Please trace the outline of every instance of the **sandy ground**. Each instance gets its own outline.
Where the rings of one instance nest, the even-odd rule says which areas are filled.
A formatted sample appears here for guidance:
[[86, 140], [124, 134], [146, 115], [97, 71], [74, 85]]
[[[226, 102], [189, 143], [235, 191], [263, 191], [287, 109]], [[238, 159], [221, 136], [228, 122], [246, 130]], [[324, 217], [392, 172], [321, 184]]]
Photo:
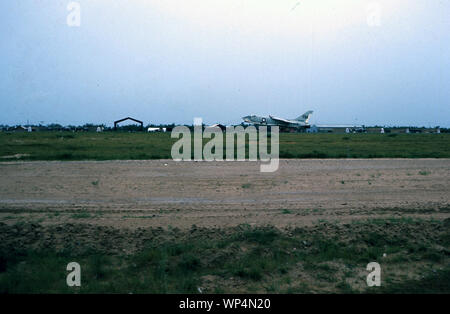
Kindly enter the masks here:
[[194, 225], [204, 227], [229, 227], [245, 223], [252, 225], [273, 225], [277, 227], [293, 227], [310, 225], [323, 220], [344, 223], [367, 218], [408, 217], [434, 219], [450, 218], [450, 159], [328, 159], [324, 160], [281, 160], [279, 170], [274, 173], [261, 173], [257, 162], [176, 162], [169, 160], [137, 161], [29, 162], [0, 162], [0, 221], [8, 224], [20, 221], [36, 221], [44, 225], [58, 224], [70, 222], [86, 222], [99, 225], [132, 228], [152, 226], [166, 228], [170, 226], [186, 229]]

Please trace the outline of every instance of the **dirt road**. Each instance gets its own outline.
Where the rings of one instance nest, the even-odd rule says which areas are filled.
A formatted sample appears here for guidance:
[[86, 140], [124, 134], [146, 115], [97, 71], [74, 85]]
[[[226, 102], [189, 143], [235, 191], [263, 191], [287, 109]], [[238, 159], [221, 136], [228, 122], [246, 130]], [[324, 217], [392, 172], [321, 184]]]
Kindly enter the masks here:
[[311, 225], [318, 221], [345, 222], [362, 219], [384, 217], [418, 217], [442, 219], [450, 217], [450, 159], [343, 159], [335, 160], [281, 160], [279, 170], [274, 173], [261, 173], [257, 162], [176, 162], [169, 160], [137, 161], [31, 162], [16, 162], [0, 163], [0, 222], [11, 223], [26, 220], [37, 221], [43, 224], [58, 224], [72, 221], [131, 228], [150, 226], [166, 228], [170, 226], [185, 229], [193, 225], [209, 227], [227, 227], [245, 223], [252, 225], [274, 225], [278, 227]]

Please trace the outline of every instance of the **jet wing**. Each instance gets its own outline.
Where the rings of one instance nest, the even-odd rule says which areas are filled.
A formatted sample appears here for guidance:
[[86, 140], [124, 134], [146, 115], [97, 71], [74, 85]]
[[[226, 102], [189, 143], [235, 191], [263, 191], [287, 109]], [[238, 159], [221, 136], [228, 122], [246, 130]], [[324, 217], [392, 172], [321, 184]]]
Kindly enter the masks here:
[[293, 121], [280, 118], [279, 118], [272, 116], [268, 116], [272, 119], [282, 124], [287, 124], [298, 123], [297, 121]]

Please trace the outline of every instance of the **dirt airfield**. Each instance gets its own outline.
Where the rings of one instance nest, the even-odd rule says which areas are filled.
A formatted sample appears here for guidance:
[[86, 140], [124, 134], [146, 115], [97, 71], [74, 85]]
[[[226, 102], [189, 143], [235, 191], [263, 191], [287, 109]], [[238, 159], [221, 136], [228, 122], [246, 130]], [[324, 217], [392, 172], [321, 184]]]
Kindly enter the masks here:
[[0, 162], [0, 221], [9, 225], [19, 222], [35, 222], [45, 226], [69, 223], [83, 223], [120, 228], [135, 229], [141, 227], [153, 227], [189, 229], [193, 226], [212, 228], [233, 227], [242, 224], [257, 226], [271, 225], [280, 228], [310, 226], [318, 222], [347, 223], [374, 218], [417, 218], [443, 220], [450, 217], [450, 159], [291, 159], [280, 161], [279, 170], [274, 173], [260, 173], [258, 162], [177, 162], [170, 160], [131, 161], [21, 162]]

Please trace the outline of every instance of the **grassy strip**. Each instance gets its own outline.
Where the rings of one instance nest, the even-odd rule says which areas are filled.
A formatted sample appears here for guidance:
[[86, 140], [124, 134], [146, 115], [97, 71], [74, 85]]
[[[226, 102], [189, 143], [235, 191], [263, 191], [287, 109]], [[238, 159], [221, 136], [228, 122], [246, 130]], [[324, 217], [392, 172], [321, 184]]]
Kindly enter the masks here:
[[[199, 293], [198, 287], [208, 293], [246, 292], [302, 293], [315, 292], [349, 293], [358, 292], [381, 293], [419, 293], [423, 292], [450, 293], [449, 273], [450, 233], [443, 223], [429, 222], [390, 221], [339, 226], [324, 224], [311, 228], [301, 228], [283, 232], [272, 227], [258, 228], [243, 226], [227, 231], [193, 229], [185, 233], [174, 233], [166, 237], [171, 231], [160, 231], [155, 238], [145, 242], [135, 251], [128, 253], [96, 249], [91, 246], [81, 244], [77, 238], [58, 249], [38, 249], [32, 244], [20, 250], [14, 245], [0, 247], [0, 293]], [[383, 276], [383, 287], [370, 289], [365, 286], [366, 264], [377, 260], [387, 271]], [[82, 267], [82, 286], [78, 288], [66, 287], [66, 264], [77, 261]], [[396, 273], [396, 269], [409, 271], [413, 275], [423, 275], [422, 281]], [[137, 234], [130, 233], [128, 239], [122, 239], [125, 244], [136, 240]], [[43, 236], [37, 229], [28, 229], [27, 234]], [[103, 236], [96, 240], [103, 246], [109, 240]], [[87, 232], [80, 230], [83, 239], [90, 236]]]
[[377, 293], [388, 293], [392, 294], [396, 293], [421, 294], [428, 294], [443, 293], [448, 294], [450, 290], [450, 267], [441, 270], [437, 270], [426, 275], [423, 279], [419, 280], [407, 280], [404, 282], [392, 284], [387, 286], [383, 286], [375, 289], [370, 292]]
[[[152, 134], [112, 132], [98, 133], [45, 132], [35, 133], [13, 133], [1, 132], [0, 137], [0, 161], [21, 160], [124, 160], [171, 159], [171, 145], [177, 140], [172, 138], [166, 133], [156, 133]], [[399, 134], [394, 137], [386, 134], [280, 134], [280, 158], [450, 158], [450, 134]]]

